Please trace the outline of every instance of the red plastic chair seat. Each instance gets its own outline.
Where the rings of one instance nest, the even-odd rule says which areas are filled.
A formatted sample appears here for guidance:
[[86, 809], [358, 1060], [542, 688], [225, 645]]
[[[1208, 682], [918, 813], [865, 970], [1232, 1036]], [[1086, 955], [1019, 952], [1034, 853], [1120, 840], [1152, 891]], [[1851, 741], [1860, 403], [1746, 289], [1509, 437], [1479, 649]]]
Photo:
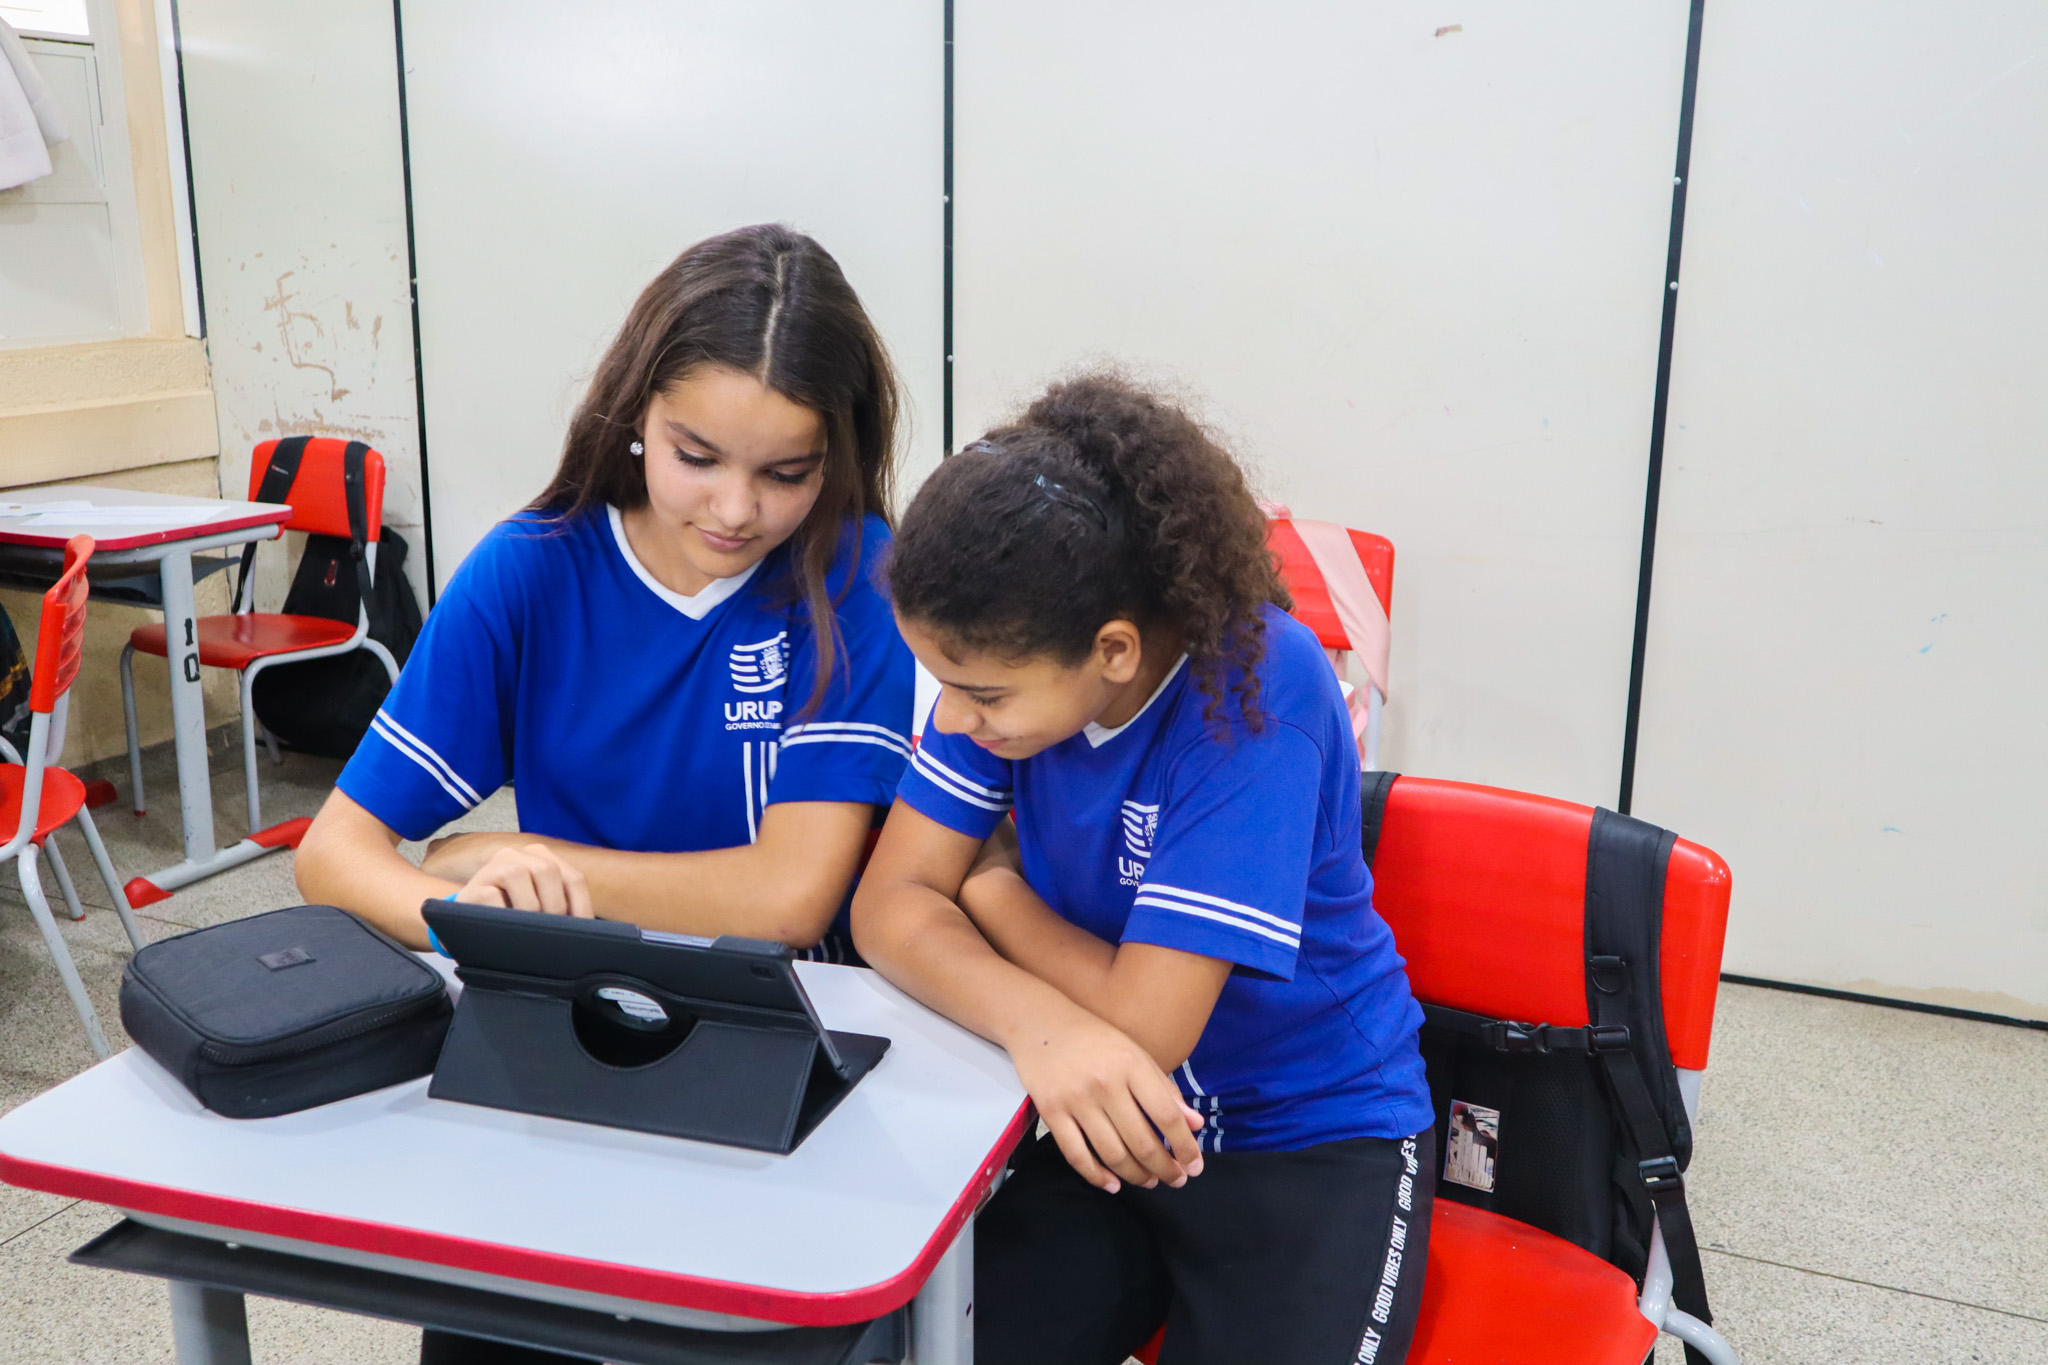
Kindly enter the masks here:
[[[37, 823], [32, 839], [39, 845], [50, 833], [75, 817], [86, 801], [85, 784], [66, 769], [45, 767]], [[18, 764], [0, 763], [0, 827], [10, 832], [19, 827], [26, 769]]]
[[[1442, 1198], [1434, 1203], [1424, 1293], [1406, 1365], [1641, 1365], [1657, 1337], [1656, 1329], [1636, 1310], [1636, 1287], [1628, 1274], [1569, 1243], [1534, 1227]], [[1146, 1365], [1157, 1365], [1163, 1330], [1135, 1354]]]
[[[326, 618], [278, 614], [256, 613], [200, 617], [197, 630], [200, 662], [205, 666], [242, 670], [260, 658], [345, 643], [355, 634], [355, 625]], [[134, 629], [129, 643], [139, 652], [167, 658], [165, 626], [160, 623]]]
[[1640, 1365], [1654, 1344], [1658, 1331], [1636, 1310], [1637, 1286], [1624, 1272], [1572, 1244], [1534, 1227], [1442, 1198], [1435, 1202], [1424, 1291], [1408, 1365]]

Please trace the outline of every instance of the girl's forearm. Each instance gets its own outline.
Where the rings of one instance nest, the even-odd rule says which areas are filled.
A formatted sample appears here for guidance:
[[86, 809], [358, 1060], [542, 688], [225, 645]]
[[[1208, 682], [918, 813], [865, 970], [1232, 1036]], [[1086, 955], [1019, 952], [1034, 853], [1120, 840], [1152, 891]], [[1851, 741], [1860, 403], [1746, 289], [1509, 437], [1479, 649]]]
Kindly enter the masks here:
[[346, 909], [415, 950], [428, 949], [427, 928], [419, 910], [423, 902], [453, 894], [461, 885], [427, 873], [412, 865], [397, 849], [395, 834], [337, 790], [329, 799], [295, 853], [294, 870], [299, 890], [309, 903], [330, 904]]
[[894, 984], [939, 1013], [1015, 1054], [1019, 1048], [1037, 1046], [1081, 1007], [1057, 987], [1000, 955], [963, 911], [940, 893], [911, 881], [876, 883], [870, 881], [861, 887], [854, 920], [856, 944], [863, 956]]
[[760, 845], [681, 853], [652, 853], [602, 849], [549, 839], [544, 841], [585, 874], [598, 915], [668, 932], [714, 937], [723, 934], [785, 942], [801, 948], [814, 945], [828, 929], [853, 872], [852, 866], [826, 868], [799, 860], [778, 859]]
[[535, 843], [545, 844], [584, 875], [597, 915], [663, 931], [716, 937], [723, 934], [774, 940], [809, 948], [827, 932], [853, 878], [870, 816], [868, 807], [848, 803], [788, 803], [768, 807], [756, 843], [723, 849], [671, 853], [612, 850], [529, 834], [461, 835], [430, 855], [425, 866], [444, 875], [467, 875], [499, 848]]
[[980, 935], [1007, 960], [1053, 986], [1081, 1006], [1107, 1019], [1116, 1010], [1110, 984], [1118, 949], [1055, 913], [1017, 872], [984, 864], [962, 885], [960, 905]]
[[1146, 1050], [1164, 1070], [1172, 1070], [1188, 1057], [1198, 1041], [1230, 970], [1228, 963], [1141, 943], [1114, 946], [1064, 919], [1049, 907], [1016, 872], [984, 863], [962, 888], [961, 903], [976, 930], [1004, 959], [1057, 989], [1066, 998], [1122, 1031]]

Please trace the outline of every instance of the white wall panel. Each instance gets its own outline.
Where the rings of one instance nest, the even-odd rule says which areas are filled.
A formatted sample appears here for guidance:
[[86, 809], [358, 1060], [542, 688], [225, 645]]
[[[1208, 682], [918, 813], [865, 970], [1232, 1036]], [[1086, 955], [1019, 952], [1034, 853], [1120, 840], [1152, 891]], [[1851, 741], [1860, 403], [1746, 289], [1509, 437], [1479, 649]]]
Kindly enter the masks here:
[[485, 529], [536, 495], [557, 463], [566, 422], [601, 352], [641, 287], [690, 242], [742, 224], [779, 219], [814, 234], [838, 259], [896, 356], [909, 389], [912, 457], [925, 469], [936, 459], [940, 408], [943, 7], [937, 0], [864, 7], [812, 0], [763, 6], [738, 0], [600, 0], [568, 7], [546, 0], [407, 0], [404, 19], [437, 568], [444, 580]]
[[[378, 0], [326, 0], [316, 5], [280, 5], [262, 0], [179, 0], [178, 10], [205, 316], [221, 433], [221, 480], [227, 493], [243, 495], [253, 445], [279, 435], [326, 435], [365, 440], [389, 462], [385, 519], [408, 535], [416, 590], [424, 586], [414, 358], [405, 253], [404, 189], [391, 6]], [[265, 606], [283, 596], [282, 559], [266, 557]]]
[[1398, 548], [1387, 766], [1612, 804], [1618, 780], [1686, 18], [1685, 5], [1573, 0], [1539, 6], [1479, 0], [1455, 8], [1419, 3], [1032, 3], [960, 0], [957, 13], [957, 438], [964, 441], [1059, 371], [1092, 356], [1125, 360], [1207, 395], [1213, 417], [1264, 470], [1265, 488], [1297, 510], [1389, 535]]
[[1707, 11], [1637, 792], [1638, 811], [1714, 845], [1734, 866], [1739, 890], [1726, 953], [1729, 970], [2048, 1018], [2048, 729], [2040, 703], [2048, 668], [2048, 290], [2048, 12], [2035, 5], [1976, 0], [1875, 7], [1831, 0], [1799, 6], [1716, 0]]

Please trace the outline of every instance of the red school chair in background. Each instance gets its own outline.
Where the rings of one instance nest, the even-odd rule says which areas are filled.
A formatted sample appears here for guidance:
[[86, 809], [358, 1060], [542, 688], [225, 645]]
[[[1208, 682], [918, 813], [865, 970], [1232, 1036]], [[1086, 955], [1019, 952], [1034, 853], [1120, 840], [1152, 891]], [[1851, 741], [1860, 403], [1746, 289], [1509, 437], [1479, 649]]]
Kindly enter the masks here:
[[[1386, 538], [1333, 523], [1293, 518], [1286, 507], [1269, 504], [1269, 549], [1276, 555], [1281, 576], [1294, 599], [1293, 616], [1311, 629], [1328, 652], [1345, 694], [1364, 770], [1377, 770], [1381, 714], [1387, 688], [1394, 547]], [[1367, 676], [1362, 693], [1347, 679], [1347, 656], [1356, 654]]]
[[[294, 513], [282, 529], [364, 542], [365, 594], [374, 575], [386, 475], [384, 458], [372, 448], [340, 439], [298, 437], [265, 442], [256, 447], [251, 462], [249, 500], [287, 503]], [[381, 661], [395, 687], [400, 668], [385, 646], [370, 636], [367, 606], [359, 606], [355, 624], [321, 617], [255, 612], [250, 559], [245, 558], [233, 615], [200, 617], [197, 628], [200, 665], [240, 671], [246, 805], [252, 837], [261, 829], [257, 757], [257, 721], [251, 696], [257, 676], [267, 667], [368, 650]], [[144, 815], [145, 801], [131, 665], [135, 652], [167, 656], [165, 628], [161, 623], [136, 628], [123, 652], [120, 667], [135, 815]], [[359, 494], [350, 498], [351, 451], [360, 452]], [[264, 735], [274, 762], [282, 762], [274, 738]], [[351, 501], [356, 503], [362, 522], [352, 525]]]
[[86, 785], [69, 771], [49, 764], [49, 743], [54, 720], [68, 706], [68, 692], [79, 670], [88, 591], [87, 566], [96, 543], [89, 536], [76, 536], [66, 544], [63, 575], [44, 595], [30, 692], [31, 726], [25, 757], [0, 740], [7, 762], [0, 766], [0, 826], [13, 825], [13, 835], [0, 850], [0, 859], [14, 859], [24, 896], [97, 1058], [110, 1056], [109, 1043], [53, 917], [38, 872], [39, 854], [47, 850], [75, 919], [84, 917], [52, 836], [64, 823], [75, 823], [86, 842], [132, 947], [139, 949], [145, 942], [86, 805]]

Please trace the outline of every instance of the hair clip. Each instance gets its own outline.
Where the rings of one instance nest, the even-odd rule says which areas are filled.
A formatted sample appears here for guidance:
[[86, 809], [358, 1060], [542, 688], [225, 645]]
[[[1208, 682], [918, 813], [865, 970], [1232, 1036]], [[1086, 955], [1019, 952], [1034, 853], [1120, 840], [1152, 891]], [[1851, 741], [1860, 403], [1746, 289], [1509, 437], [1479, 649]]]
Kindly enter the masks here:
[[1034, 478], [1035, 483], [1052, 501], [1090, 515], [1106, 533], [1109, 528], [1107, 514], [1093, 499], [1048, 479], [1041, 473]]

